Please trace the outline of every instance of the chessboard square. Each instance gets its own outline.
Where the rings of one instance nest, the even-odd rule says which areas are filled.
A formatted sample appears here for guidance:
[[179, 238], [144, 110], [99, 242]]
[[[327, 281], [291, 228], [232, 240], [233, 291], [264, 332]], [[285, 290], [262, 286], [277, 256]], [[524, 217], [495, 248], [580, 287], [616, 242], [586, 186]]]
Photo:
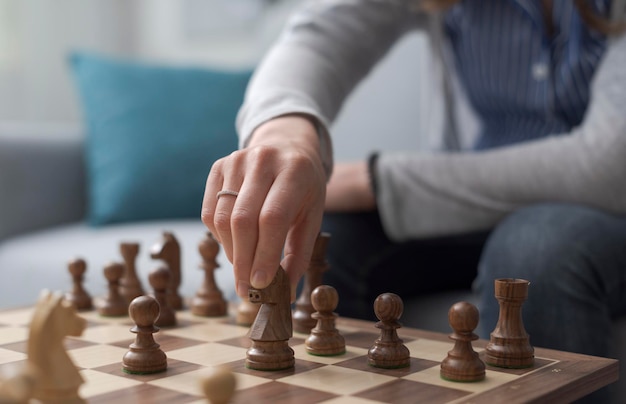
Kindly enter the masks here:
[[121, 377], [143, 382], [147, 382], [164, 378], [166, 378], [185, 373], [197, 370], [201, 367], [200, 365], [168, 358], [167, 361], [167, 369], [164, 371], [146, 374], [138, 374], [126, 373], [123, 369], [123, 365], [121, 360], [118, 362], [92, 369], [101, 372]]
[[80, 388], [79, 391], [80, 396], [91, 402], [91, 398], [104, 393], [115, 392], [120, 395], [119, 391], [129, 387], [141, 385], [142, 382], [130, 379], [126, 379], [116, 376], [89, 369], [80, 370], [80, 373], [86, 381]]
[[167, 352], [173, 351], [178, 349], [187, 348], [204, 343], [201, 341], [168, 334], [162, 334], [158, 333], [154, 335], [155, 341], [160, 345], [161, 349]]
[[[405, 344], [411, 353], [411, 356], [434, 361], [440, 362], [447, 357], [449, 351], [452, 349], [454, 345], [453, 341], [448, 342], [425, 339], [422, 338], [414, 340]], [[473, 349], [478, 353], [481, 349]]]
[[181, 392], [162, 388], [158, 386], [154, 386], [147, 384], [143, 384], [126, 388], [118, 391], [114, 391], [96, 396], [89, 399], [90, 404], [118, 402], [131, 403], [164, 403], [168, 402], [173, 403], [189, 403], [197, 401], [198, 397]]
[[320, 402], [322, 404], [380, 404], [384, 402], [358, 397], [352, 396], [340, 396], [338, 397]]
[[344, 338], [346, 345], [358, 347], [360, 348], [369, 349], [380, 335], [381, 334], [374, 331], [370, 332], [362, 331], [357, 331], [350, 333], [343, 333]]
[[389, 369], [387, 368], [380, 368], [369, 365], [367, 357], [359, 357], [337, 363], [334, 365], [361, 371], [377, 373], [397, 377], [402, 377], [412, 373], [418, 372], [428, 368], [435, 367], [439, 368], [440, 364], [439, 362], [411, 357], [410, 359], [409, 366]]
[[179, 336], [185, 338], [195, 339], [206, 342], [212, 342], [224, 339], [233, 338], [247, 335], [249, 329], [248, 328], [235, 325], [223, 324], [218, 324], [210, 322], [177, 329], [179, 328], [175, 328], [166, 330], [167, 335]]
[[33, 308], [24, 308], [22, 309], [12, 310], [4, 312], [0, 312], [0, 325], [19, 326], [27, 326], [30, 322], [32, 318], [33, 312]]
[[0, 345], [8, 344], [16, 342], [23, 341], [27, 339], [29, 330], [25, 327], [13, 326], [6, 327], [0, 327]]
[[331, 392], [312, 389], [302, 385], [286, 384], [279, 381], [273, 381], [250, 389], [237, 390], [232, 398], [231, 403], [237, 403], [246, 404], [259, 402], [259, 397], [273, 397], [271, 402], [280, 403], [296, 403], [301, 404], [316, 403], [336, 397], [338, 395]]
[[415, 402], [416, 397], [419, 397], [419, 401], [431, 404], [446, 403], [471, 394], [466, 391], [459, 390], [401, 379], [398, 379], [393, 381], [367, 390], [356, 394], [356, 396], [388, 403]]
[[440, 367], [432, 367], [420, 372], [413, 373], [402, 378], [405, 379], [433, 385], [474, 393], [483, 392], [519, 378], [518, 376], [511, 374], [486, 370], [486, 375], [484, 380], [476, 382], [455, 382], [447, 380], [441, 378], [440, 373]]
[[203, 392], [201, 386], [201, 381], [209, 371], [205, 368], [201, 368], [199, 367], [194, 370], [176, 375], [169, 375], [168, 377], [156, 379], [148, 382], [148, 384], [196, 396], [203, 396]]
[[257, 370], [248, 368], [245, 363], [245, 358], [237, 361], [229, 363], [228, 365], [234, 373], [238, 373], [262, 377], [266, 379], [275, 380], [301, 373], [320, 367], [324, 366], [323, 364], [299, 359], [295, 359], [295, 363], [293, 367], [279, 370]]
[[217, 365], [235, 361], [246, 357], [246, 349], [217, 343], [203, 343], [189, 347], [173, 350], [167, 352], [167, 357], [202, 365]]
[[8, 349], [0, 348], [0, 364], [3, 364], [17, 361], [21, 360], [25, 360], [27, 357], [26, 353], [12, 350]]
[[330, 356], [322, 356], [309, 354], [306, 349], [306, 343], [292, 346], [296, 358], [306, 361], [310, 361], [325, 364], [334, 364], [355, 358], [367, 356], [367, 350], [362, 348], [357, 347], [347, 346], [345, 354]]
[[75, 365], [80, 368], [91, 369], [115, 363], [121, 363], [123, 356], [128, 350], [119, 347], [104, 345], [95, 345], [68, 351], [68, 353]]
[[134, 334], [130, 332], [131, 326], [115, 324], [108, 324], [106, 325], [99, 325], [85, 329], [82, 335], [76, 338], [92, 342], [107, 344], [130, 339], [134, 339]]
[[292, 384], [337, 394], [352, 394], [386, 383], [395, 379], [394, 377], [370, 372], [365, 372], [333, 365], [328, 365], [305, 372], [297, 374], [280, 379], [281, 382]]
[[129, 329], [133, 325], [133, 321], [127, 316], [119, 316], [115, 317], [111, 316], [101, 316], [97, 310], [89, 310], [87, 311], [80, 311], [79, 315], [90, 323], [96, 325], [102, 324], [103, 325], [108, 324], [127, 325]]

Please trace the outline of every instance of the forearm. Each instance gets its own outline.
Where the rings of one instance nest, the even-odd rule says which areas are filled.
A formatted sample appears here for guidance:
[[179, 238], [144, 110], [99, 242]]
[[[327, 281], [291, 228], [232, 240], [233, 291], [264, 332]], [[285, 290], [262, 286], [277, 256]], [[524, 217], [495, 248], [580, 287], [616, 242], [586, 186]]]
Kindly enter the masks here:
[[242, 146], [247, 144], [248, 138], [259, 125], [275, 117], [292, 113], [301, 113], [315, 118], [321, 127], [327, 128], [337, 114], [345, 98], [359, 81], [369, 72], [372, 67], [407, 30], [425, 24], [425, 16], [408, 11], [408, 2], [352, 1], [317, 1], [310, 3], [291, 19], [284, 33], [256, 70], [246, 93], [245, 101], [236, 120]]
[[584, 204], [620, 214], [626, 214], [626, 190], [623, 185], [623, 174], [626, 170], [626, 118], [622, 110], [626, 100], [626, 40], [622, 38], [609, 52], [598, 71], [592, 87], [592, 99], [582, 125], [571, 133], [524, 144], [473, 154], [404, 155], [381, 154], [376, 174], [379, 191], [377, 200], [385, 228], [393, 239], [422, 237], [489, 229], [507, 214], [522, 206], [545, 202], [558, 202]]

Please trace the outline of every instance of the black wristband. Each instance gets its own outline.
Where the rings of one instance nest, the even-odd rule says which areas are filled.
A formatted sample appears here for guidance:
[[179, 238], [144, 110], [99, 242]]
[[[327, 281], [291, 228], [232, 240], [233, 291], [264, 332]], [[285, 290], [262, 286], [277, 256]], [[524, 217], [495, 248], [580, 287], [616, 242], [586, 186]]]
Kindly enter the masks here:
[[371, 188], [374, 195], [376, 197], [378, 189], [377, 185], [376, 172], [376, 167], [379, 155], [379, 152], [373, 152], [368, 156], [367, 163], [368, 172], [370, 183]]

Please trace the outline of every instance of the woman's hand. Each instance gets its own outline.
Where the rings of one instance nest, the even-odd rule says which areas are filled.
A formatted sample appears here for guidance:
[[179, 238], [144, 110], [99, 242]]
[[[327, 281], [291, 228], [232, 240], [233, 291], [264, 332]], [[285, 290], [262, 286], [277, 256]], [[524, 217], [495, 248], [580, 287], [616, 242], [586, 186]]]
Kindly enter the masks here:
[[[266, 288], [274, 277], [280, 263], [287, 272], [291, 281], [293, 301], [297, 282], [308, 267], [315, 240], [320, 230], [325, 198], [326, 176], [320, 156], [318, 132], [312, 122], [306, 117], [299, 115], [287, 115], [267, 122], [257, 128], [246, 148], [237, 151], [215, 162], [208, 176], [202, 208], [202, 221], [222, 245], [226, 255], [233, 265], [237, 292], [241, 297], [247, 297], [249, 287]], [[237, 195], [225, 194], [218, 197], [218, 192], [223, 190], [234, 191]]]

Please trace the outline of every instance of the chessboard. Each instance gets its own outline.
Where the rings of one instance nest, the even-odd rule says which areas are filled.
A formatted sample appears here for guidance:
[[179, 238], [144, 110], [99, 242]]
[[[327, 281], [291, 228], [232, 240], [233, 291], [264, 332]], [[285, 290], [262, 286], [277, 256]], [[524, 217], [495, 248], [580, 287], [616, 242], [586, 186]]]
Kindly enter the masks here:
[[[396, 330], [410, 351], [409, 367], [394, 369], [375, 368], [367, 364], [367, 352], [379, 334], [373, 323], [339, 317], [336, 324], [346, 343], [346, 353], [336, 356], [314, 356], [306, 353], [305, 340], [307, 335], [295, 332], [289, 343], [295, 353], [295, 367], [286, 370], [270, 371], [251, 370], [245, 366], [246, 351], [250, 345], [249, 328], [235, 323], [236, 308], [231, 306], [226, 316], [217, 317], [200, 317], [185, 309], [177, 312], [177, 325], [162, 328], [153, 336], [167, 356], [167, 371], [144, 375], [130, 374], [123, 371], [121, 361], [135, 337], [129, 330], [135, 324], [128, 316], [106, 317], [95, 311], [83, 311], [78, 314], [87, 321], [87, 327], [79, 337], [65, 337], [64, 346], [85, 382], [79, 389], [80, 396], [90, 403], [122, 402], [127, 403], [207, 403], [199, 383], [209, 370], [217, 366], [226, 366], [235, 375], [236, 389], [232, 398], [232, 403], [381, 403], [426, 402], [431, 403], [570, 402], [617, 380], [618, 365], [616, 360], [536, 348], [534, 366], [524, 369], [509, 369], [486, 366], [486, 378], [480, 382], [464, 383], [448, 381], [440, 378], [440, 363], [454, 344], [447, 335], [403, 327]], [[0, 374], [26, 363], [28, 330], [34, 308], [26, 308], [0, 311]], [[487, 341], [477, 340], [472, 344], [481, 357]]]

